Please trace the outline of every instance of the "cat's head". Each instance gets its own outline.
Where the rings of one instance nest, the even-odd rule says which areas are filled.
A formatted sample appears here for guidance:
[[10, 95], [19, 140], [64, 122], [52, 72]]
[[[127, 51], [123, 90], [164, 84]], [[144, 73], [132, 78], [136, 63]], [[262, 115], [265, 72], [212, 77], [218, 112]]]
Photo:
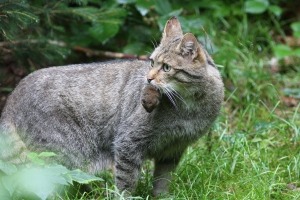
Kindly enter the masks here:
[[214, 65], [212, 60], [193, 34], [189, 33], [183, 34], [180, 23], [177, 18], [173, 17], [167, 21], [164, 29], [162, 38], [159, 46], [155, 48], [154, 52], [150, 55], [151, 67], [147, 75], [147, 81], [151, 84], [159, 88], [163, 93], [176, 92], [182, 88], [192, 87], [196, 85], [199, 86], [199, 83], [205, 74], [207, 65]]

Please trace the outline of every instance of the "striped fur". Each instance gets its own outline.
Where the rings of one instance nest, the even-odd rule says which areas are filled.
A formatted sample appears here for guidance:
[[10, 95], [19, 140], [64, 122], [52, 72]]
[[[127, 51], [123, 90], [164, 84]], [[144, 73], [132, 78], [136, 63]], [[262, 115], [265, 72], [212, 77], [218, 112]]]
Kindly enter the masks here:
[[[147, 61], [132, 60], [53, 67], [36, 71], [22, 80], [9, 97], [0, 119], [0, 136], [8, 147], [0, 152], [1, 159], [12, 160], [16, 161], [16, 157], [22, 160], [27, 151], [51, 151], [58, 154], [55, 160], [71, 168], [80, 168], [89, 172], [95, 173], [114, 165], [116, 184], [120, 190], [134, 190], [143, 161], [150, 158], [155, 160], [154, 183], [154, 196], [167, 191], [171, 171], [174, 170], [182, 154], [188, 145], [195, 141], [208, 130], [218, 115], [223, 99], [223, 84], [219, 73], [210, 57], [192, 34], [183, 34], [179, 22], [175, 17], [167, 22], [160, 45], [154, 51], [151, 56], [153, 67], [149, 68], [151, 64]], [[161, 98], [156, 103], [156, 108], [150, 113], [146, 112], [141, 103], [143, 94], [153, 87], [159, 89], [163, 96], [155, 95], [151, 98]]]

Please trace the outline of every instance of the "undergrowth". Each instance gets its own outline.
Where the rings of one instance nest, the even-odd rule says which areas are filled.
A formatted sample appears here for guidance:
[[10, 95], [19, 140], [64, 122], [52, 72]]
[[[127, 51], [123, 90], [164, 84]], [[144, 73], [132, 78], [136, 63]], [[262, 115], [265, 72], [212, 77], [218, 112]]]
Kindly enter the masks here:
[[[275, 73], [270, 70], [269, 61], [274, 56], [273, 47], [276, 43], [270, 35], [270, 31], [274, 27], [276, 33], [282, 33], [281, 25], [272, 12], [267, 12], [256, 21], [250, 18], [255, 16], [244, 13], [230, 19], [220, 16], [218, 24], [207, 23], [204, 31], [210, 34], [205, 46], [212, 49], [213, 57], [218, 65], [224, 79], [226, 90], [226, 96], [221, 114], [211, 131], [211, 135], [203, 137], [187, 149], [177, 169], [173, 174], [170, 194], [159, 199], [274, 199], [300, 199], [300, 103], [290, 108], [284, 103], [283, 98], [288, 93], [299, 98], [300, 94], [300, 64], [299, 60], [293, 64], [292, 68], [286, 68], [283, 73]], [[125, 199], [124, 194], [117, 191], [114, 185], [112, 173], [107, 172], [100, 175], [104, 181], [91, 183], [90, 192], [80, 192], [76, 188], [71, 192], [61, 192], [51, 197], [56, 199]], [[153, 165], [148, 161], [143, 168], [134, 199], [152, 199], [151, 194]], [[264, 16], [273, 20], [263, 20]], [[279, 59], [284, 58], [280, 54]], [[204, 17], [209, 17], [207, 13]]]

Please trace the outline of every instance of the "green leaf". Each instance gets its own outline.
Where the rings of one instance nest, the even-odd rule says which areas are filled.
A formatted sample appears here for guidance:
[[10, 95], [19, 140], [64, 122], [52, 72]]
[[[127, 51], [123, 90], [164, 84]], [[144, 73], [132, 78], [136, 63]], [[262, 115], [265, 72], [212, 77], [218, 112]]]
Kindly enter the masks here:
[[56, 156], [56, 154], [52, 152], [43, 152], [38, 155], [40, 157], [51, 157]]
[[291, 28], [293, 31], [293, 35], [298, 38], [300, 38], [300, 22], [295, 22], [291, 24]]
[[155, 0], [155, 8], [157, 12], [161, 15], [166, 15], [170, 13], [171, 11], [172, 13], [172, 7], [169, 1], [167, 0]]
[[159, 17], [157, 22], [159, 26], [160, 31], [163, 31], [164, 29], [164, 27], [167, 21], [170, 17], [168, 16], [161, 16], [163, 17]]
[[284, 88], [283, 91], [286, 96], [291, 96], [296, 98], [300, 98], [300, 88]]
[[17, 167], [14, 165], [10, 163], [2, 161], [1, 159], [0, 161], [0, 170], [4, 172], [5, 174], [9, 175], [13, 174], [17, 172]]
[[100, 178], [86, 173], [81, 171], [82, 170], [74, 170], [69, 172], [65, 175], [68, 175], [73, 181], [83, 184], [87, 184], [93, 181], [102, 181], [104, 180]]
[[4, 188], [3, 183], [2, 185], [0, 181], [0, 199], [3, 200], [11, 200], [12, 199], [11, 196], [8, 191]]
[[293, 54], [293, 51], [289, 46], [280, 44], [275, 46], [274, 45], [273, 49], [275, 56], [280, 59], [285, 57], [290, 56]]
[[183, 17], [179, 17], [179, 19], [181, 22], [182, 28], [184, 32], [190, 32], [194, 34], [195, 35], [202, 33], [203, 33], [203, 29], [202, 29], [205, 22], [201, 19], [198, 17], [191, 17], [187, 18]]
[[181, 7], [180, 9], [174, 10], [173, 9], [170, 13], [169, 12], [167, 16], [171, 17], [176, 16], [178, 17], [182, 12], [183, 10]]
[[[180, 15], [183, 10], [181, 9], [177, 9], [179, 10], [174, 10], [168, 13], [166, 13], [166, 15], [160, 17], [157, 22], [158, 22], [159, 27], [161, 31], [163, 30], [168, 19], [169, 21], [170, 17], [176, 16], [177, 18]], [[180, 22], [182, 26], [183, 28], [185, 23], [186, 24], [184, 21], [186, 19], [182, 17], [180, 18]]]
[[87, 32], [90, 37], [95, 41], [99, 43], [104, 43], [117, 34], [119, 30], [119, 28], [126, 13], [124, 9], [115, 8], [107, 10], [102, 10], [95, 8], [90, 7], [87, 7], [83, 8], [78, 8], [72, 9], [73, 13], [80, 16], [89, 21], [93, 24], [88, 28]]
[[[111, 9], [107, 10], [100, 9], [93, 7], [81, 7], [77, 8], [74, 8], [69, 11], [75, 15], [81, 16], [84, 19], [91, 22], [98, 23], [106, 23], [117, 24], [121, 24], [121, 20], [122, 20], [125, 15], [126, 17], [126, 12], [124, 9], [116, 8]], [[63, 10], [59, 11], [62, 12], [66, 12]]]
[[45, 161], [38, 156], [40, 155], [34, 152], [31, 152], [27, 154], [27, 156], [31, 162], [32, 162], [38, 165], [44, 165], [45, 163]]
[[263, 140], [260, 138], [254, 138], [250, 141], [254, 143], [261, 142]]
[[258, 14], [262, 13], [266, 11], [269, 5], [269, 4], [268, 0], [249, 0], [245, 2], [245, 11], [248, 13], [254, 14]]
[[272, 13], [278, 17], [281, 16], [282, 12], [282, 9], [279, 7], [275, 5], [272, 5], [267, 8], [272, 12]]
[[297, 48], [293, 50], [293, 55], [296, 56], [300, 57], [300, 48]]
[[4, 176], [3, 178], [2, 176], [1, 182], [6, 191], [9, 191], [7, 192], [11, 195], [9, 196], [12, 196], [14, 192], [15, 192], [18, 185], [18, 183], [15, 176]]
[[78, 5], [85, 6], [88, 4], [88, 0], [72, 0], [72, 3], [74, 3]]
[[127, 4], [134, 3], [137, 1], [135, 0], [118, 0], [116, 1], [120, 4]]
[[53, 165], [55, 166], [48, 166], [44, 168], [36, 168], [38, 167], [32, 168], [25, 168], [21, 171], [20, 171], [17, 182], [18, 184], [18, 188], [19, 188], [23, 191], [29, 192], [34, 194], [38, 196], [38, 197], [42, 199], [46, 199], [49, 195], [53, 193], [56, 187], [60, 185], [69, 185], [69, 184], [64, 176], [65, 175], [61, 172], [65, 172], [69, 171], [64, 167], [57, 165]]
[[56, 174], [64, 174], [69, 172], [70, 170], [65, 167], [66, 166], [58, 165], [49, 165], [51, 166], [46, 166], [45, 170], [46, 169]]
[[8, 10], [4, 11], [4, 14], [8, 14], [7, 15], [19, 20], [21, 22], [26, 23], [31, 22], [35, 22], [37, 23], [39, 19], [39, 18], [32, 13], [29, 12], [24, 10], [25, 9], [16, 9], [12, 10]]
[[118, 33], [119, 29], [119, 25], [115, 24], [103, 23], [99, 24], [94, 24], [88, 31], [90, 36], [96, 40], [97, 41], [103, 43], [107, 42], [107, 41]]
[[152, 6], [154, 6], [154, 1], [152, 0], [136, 0], [136, 8], [140, 13], [143, 16], [145, 16], [149, 11]]
[[147, 48], [144, 43], [138, 42], [134, 42], [132, 43], [131, 43], [127, 45], [123, 48], [123, 52], [127, 54], [139, 54], [144, 53], [146, 52], [142, 52]]

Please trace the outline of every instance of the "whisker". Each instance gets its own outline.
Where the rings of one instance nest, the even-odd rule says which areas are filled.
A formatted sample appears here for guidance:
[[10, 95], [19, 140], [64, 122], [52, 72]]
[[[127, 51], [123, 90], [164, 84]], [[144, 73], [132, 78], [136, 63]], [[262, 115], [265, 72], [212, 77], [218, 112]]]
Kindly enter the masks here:
[[173, 93], [171, 94], [175, 94], [173, 95], [175, 96], [179, 99], [184, 102], [184, 100], [182, 96], [175, 90], [171, 87], [169, 85], [168, 90], [169, 90]]
[[167, 95], [168, 98], [175, 107], [176, 109], [177, 107], [177, 106], [174, 98], [171, 94], [167, 89], [162, 87], [163, 92]]
[[159, 44], [155, 38], [154, 37], [155, 44], [156, 42], [156, 47], [160, 45]]
[[[153, 40], [151, 40], [151, 42], [154, 48], [155, 49], [157, 45], [156, 46], [156, 42], [155, 44]], [[153, 39], [154, 39], [154, 38], [153, 37]]]
[[166, 91], [168, 91], [168, 92], [173, 98], [177, 96], [174, 96], [173, 92], [167, 87], [165, 87]]
[[[153, 40], [150, 42], [152, 42], [154, 46], [155, 49], [158, 45], [158, 44], [155, 38], [153, 36], [152, 38]], [[154, 41], [156, 43], [153, 43], [153, 42], [154, 39]]]
[[175, 107], [177, 107], [176, 100], [176, 98], [173, 94], [173, 93], [168, 90], [167, 91], [169, 95], [172, 99], [174, 103]]
[[185, 101], [181, 95], [175, 90], [170, 86], [166, 87], [166, 88], [169, 92], [170, 93], [171, 93], [174, 98], [178, 98], [180, 100], [186, 105], [187, 105]]

